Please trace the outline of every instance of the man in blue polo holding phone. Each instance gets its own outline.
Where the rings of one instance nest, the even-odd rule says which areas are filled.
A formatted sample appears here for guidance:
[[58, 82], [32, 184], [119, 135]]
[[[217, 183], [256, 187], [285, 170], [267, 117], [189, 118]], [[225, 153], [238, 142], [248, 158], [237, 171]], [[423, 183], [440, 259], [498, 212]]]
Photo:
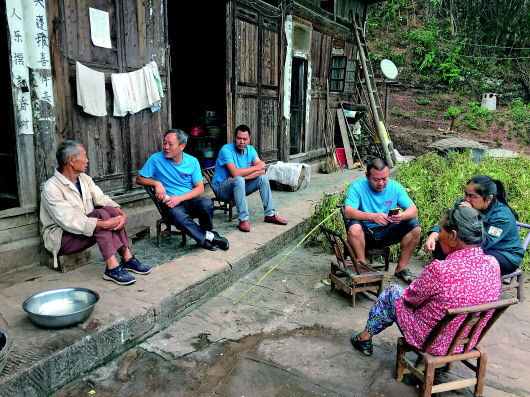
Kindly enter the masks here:
[[[389, 179], [390, 169], [386, 161], [380, 158], [375, 158], [367, 162], [366, 177], [358, 180], [351, 184], [348, 191], [345, 204], [345, 217], [347, 221], [347, 240], [359, 260], [365, 262], [365, 247], [382, 247], [401, 243], [401, 251], [394, 275], [409, 284], [416, 278], [408, 268], [408, 263], [420, 239], [421, 229], [420, 222], [416, 219], [418, 212], [416, 207], [401, 184], [396, 181]], [[397, 209], [402, 207], [403, 211]]]

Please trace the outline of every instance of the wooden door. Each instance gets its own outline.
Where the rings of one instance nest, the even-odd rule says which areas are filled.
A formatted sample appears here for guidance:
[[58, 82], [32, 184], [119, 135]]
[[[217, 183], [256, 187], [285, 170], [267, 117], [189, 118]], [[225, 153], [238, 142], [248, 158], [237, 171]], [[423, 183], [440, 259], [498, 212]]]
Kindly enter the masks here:
[[257, 150], [261, 159], [265, 161], [278, 160], [280, 151], [280, 79], [280, 21], [276, 19], [262, 16], [256, 12], [232, 3], [233, 11], [233, 27], [229, 43], [231, 43], [228, 53], [230, 66], [228, 84], [230, 95], [227, 112], [229, 129], [229, 142], [233, 136], [233, 129], [240, 124], [246, 124], [250, 127], [252, 134], [251, 143]]
[[291, 99], [290, 110], [290, 154], [297, 154], [305, 151], [305, 111], [306, 95], [305, 95], [307, 83], [307, 75], [306, 71], [307, 65], [307, 61], [297, 58], [293, 58], [292, 63]]

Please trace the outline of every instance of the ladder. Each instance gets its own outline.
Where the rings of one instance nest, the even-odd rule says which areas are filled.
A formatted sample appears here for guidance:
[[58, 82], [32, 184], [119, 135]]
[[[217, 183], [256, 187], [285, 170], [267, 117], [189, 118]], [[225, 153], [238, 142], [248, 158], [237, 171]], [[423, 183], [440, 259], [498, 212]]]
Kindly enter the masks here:
[[355, 37], [358, 47], [362, 70], [364, 77], [366, 89], [368, 93], [370, 105], [372, 112], [374, 123], [381, 143], [384, 151], [386, 160], [390, 167], [392, 168], [396, 159], [392, 143], [386, 131], [383, 121], [383, 114], [376, 85], [374, 74], [370, 61], [367, 55], [368, 51], [365, 39], [361, 28], [353, 19]]

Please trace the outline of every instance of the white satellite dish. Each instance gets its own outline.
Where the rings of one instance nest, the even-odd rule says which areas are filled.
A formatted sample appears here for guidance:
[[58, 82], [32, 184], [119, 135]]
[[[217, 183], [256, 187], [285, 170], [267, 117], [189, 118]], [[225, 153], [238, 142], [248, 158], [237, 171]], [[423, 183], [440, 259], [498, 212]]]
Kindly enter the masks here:
[[380, 64], [381, 70], [384, 76], [389, 79], [393, 80], [397, 77], [398, 73], [398, 71], [396, 65], [391, 61], [387, 59], [383, 59]]

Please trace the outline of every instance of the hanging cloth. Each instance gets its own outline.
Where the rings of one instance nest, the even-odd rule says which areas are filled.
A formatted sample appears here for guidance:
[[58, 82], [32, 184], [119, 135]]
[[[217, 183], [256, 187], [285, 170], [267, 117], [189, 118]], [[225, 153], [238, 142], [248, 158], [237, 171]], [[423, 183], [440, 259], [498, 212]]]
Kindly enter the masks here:
[[142, 68], [144, 75], [146, 86], [146, 90], [149, 104], [152, 112], [156, 111], [160, 108], [161, 102], [157, 85], [153, 74], [149, 65], [147, 65]]
[[79, 62], [76, 61], [76, 78], [77, 100], [77, 104], [82, 107], [85, 112], [94, 116], [107, 116], [106, 106], [105, 83], [104, 73], [96, 71], [83, 65]]
[[[159, 96], [161, 99], [164, 97], [163, 90], [162, 82], [157, 65], [155, 61], [152, 61], [147, 64], [148, 65], [152, 73], [158, 90]], [[160, 109], [161, 107], [161, 101], [160, 99], [160, 103], [151, 107], [152, 112], [154, 112]]]
[[133, 72], [112, 74], [111, 78], [114, 96], [114, 107], [113, 116], [122, 117], [129, 113], [133, 114], [138, 112], [143, 109], [150, 107], [160, 102], [157, 86], [152, 73], [147, 66]]
[[116, 73], [111, 75], [112, 86], [113, 90], [114, 100], [114, 104], [113, 115], [117, 117], [123, 117], [128, 113], [131, 108], [128, 89], [127, 82], [127, 73]]

